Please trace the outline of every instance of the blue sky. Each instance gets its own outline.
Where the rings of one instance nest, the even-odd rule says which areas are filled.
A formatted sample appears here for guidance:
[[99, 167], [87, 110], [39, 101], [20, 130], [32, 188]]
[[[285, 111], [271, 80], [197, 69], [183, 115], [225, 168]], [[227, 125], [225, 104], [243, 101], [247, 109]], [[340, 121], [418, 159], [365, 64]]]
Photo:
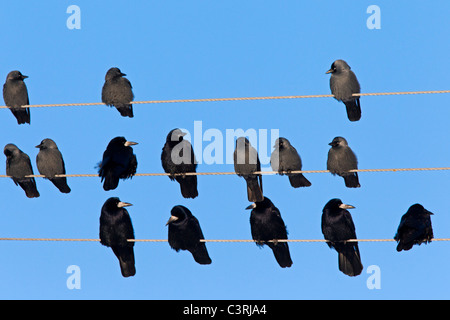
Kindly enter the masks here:
[[[11, 2], [1, 4], [0, 19], [2, 45], [0, 75], [16, 69], [25, 74], [31, 104], [99, 102], [106, 70], [118, 66], [132, 83], [136, 100], [147, 100], [316, 94], [329, 94], [329, 75], [324, 74], [335, 59], [345, 59], [357, 75], [363, 92], [449, 90], [450, 77], [446, 66], [450, 44], [444, 36], [450, 32], [448, 21], [449, 3], [441, 0], [432, 5], [419, 1], [315, 1], [132, 1], [75, 1]], [[360, 244], [364, 273], [352, 279], [337, 271], [337, 254], [322, 243], [290, 243], [293, 267], [281, 270], [268, 248], [260, 249], [252, 243], [206, 243], [213, 262], [210, 266], [198, 266], [187, 252], [175, 253], [167, 243], [136, 243], [136, 277], [121, 278], [118, 262], [110, 249], [93, 242], [0, 242], [0, 299], [449, 299], [450, 242], [435, 242], [397, 254], [394, 242]], [[305, 170], [325, 170], [329, 142], [336, 136], [344, 136], [359, 158], [359, 168], [447, 167], [450, 153], [448, 139], [449, 94], [429, 95], [362, 97], [362, 119], [354, 124], [347, 120], [344, 105], [330, 98], [254, 101], [134, 105], [134, 119], [122, 118], [117, 111], [104, 106], [31, 109], [31, 125], [18, 125], [9, 110], [0, 110], [0, 146], [13, 142], [31, 157], [35, 172], [36, 147], [44, 137], [54, 139], [65, 159], [67, 173], [96, 173], [95, 167], [111, 138], [121, 135], [140, 144], [134, 147], [140, 173], [161, 172], [160, 153], [168, 131], [179, 126], [193, 132], [195, 121], [202, 121], [203, 130], [216, 129], [225, 135], [226, 129], [276, 129], [299, 150]], [[166, 223], [173, 205], [186, 205], [200, 221], [206, 239], [251, 239], [245, 181], [234, 176], [199, 176], [197, 199], [182, 199], [178, 185], [165, 177], [137, 177], [120, 183], [115, 191], [104, 192], [99, 178], [70, 178], [71, 194], [61, 194], [48, 180], [36, 179], [41, 198], [30, 199], [8, 179], [1, 179], [0, 237], [98, 238], [100, 208], [111, 195], [134, 204], [129, 209], [137, 239], [167, 239]], [[359, 239], [393, 238], [402, 215], [416, 202], [436, 214], [432, 217], [435, 238], [450, 238], [450, 218], [448, 209], [449, 171], [432, 172], [360, 173], [361, 189], [346, 189], [341, 178], [325, 174], [308, 174], [311, 188], [291, 189], [286, 177], [264, 176], [264, 192], [280, 210], [291, 239], [323, 239], [320, 227], [322, 208], [329, 199], [337, 197], [356, 207], [352, 213]], [[367, 7], [374, 4], [381, 8], [381, 30], [371, 30], [366, 27]], [[66, 8], [73, 4], [81, 8], [81, 30], [68, 30]], [[76, 264], [81, 269], [81, 289], [68, 290], [66, 268]], [[380, 267], [381, 289], [369, 290], [366, 283], [370, 275], [366, 271], [371, 264]], [[200, 172], [233, 171], [231, 164], [199, 165]]]

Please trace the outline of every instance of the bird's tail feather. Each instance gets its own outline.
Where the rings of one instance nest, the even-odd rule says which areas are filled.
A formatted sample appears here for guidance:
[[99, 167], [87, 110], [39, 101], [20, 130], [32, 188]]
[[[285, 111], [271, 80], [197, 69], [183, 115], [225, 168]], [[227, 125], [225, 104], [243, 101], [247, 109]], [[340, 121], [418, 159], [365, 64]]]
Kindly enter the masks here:
[[185, 176], [177, 179], [180, 185], [180, 189], [183, 197], [186, 198], [195, 198], [198, 196], [197, 183], [197, 176]]
[[70, 193], [71, 191], [70, 187], [68, 186], [66, 177], [58, 177], [49, 179], [59, 190], [60, 192], [65, 193]]
[[352, 172], [354, 173], [351, 173], [344, 175], [343, 176], [345, 182], [345, 186], [349, 188], [359, 188], [360, 186], [358, 175], [358, 173], [356, 172]]
[[12, 108], [10, 109], [16, 119], [18, 124], [23, 124], [27, 123], [30, 124], [30, 115], [29, 108], [23, 108], [19, 107], [21, 108]]
[[103, 189], [106, 191], [113, 190], [117, 188], [119, 183], [119, 177], [112, 171], [114, 170], [107, 170], [103, 186]]
[[276, 260], [280, 266], [281, 268], [291, 267], [293, 263], [291, 258], [289, 249], [288, 244], [287, 242], [279, 242], [277, 243], [268, 243], [268, 245], [272, 250]]
[[251, 177], [246, 179], [247, 185], [247, 190], [248, 200], [251, 202], [258, 202], [263, 201], [264, 197], [263, 196], [262, 188], [258, 183], [258, 178], [256, 177]]
[[293, 175], [289, 175], [289, 180], [292, 187], [296, 188], [303, 187], [307, 187], [311, 186], [311, 182], [304, 177], [303, 174], [291, 174]]
[[399, 252], [403, 250], [407, 251], [411, 249], [413, 245], [413, 243], [412, 242], [406, 243], [402, 241], [400, 241], [397, 246], [396, 249]]
[[127, 277], [134, 276], [136, 273], [135, 265], [134, 250], [132, 246], [129, 246], [125, 247], [112, 247], [112, 249], [117, 258], [118, 258], [121, 270], [122, 275], [123, 277]]
[[339, 252], [339, 270], [345, 274], [349, 276], [356, 276], [360, 275], [363, 269], [363, 265], [362, 265], [358, 248], [353, 245], [346, 244]]
[[210, 264], [213, 262], [209, 256], [205, 243], [199, 243], [191, 253], [193, 257], [196, 262], [203, 265]]
[[134, 117], [133, 113], [132, 104], [124, 104], [122, 105], [115, 105], [115, 106], [121, 115], [121, 116], [126, 117], [134, 118], [132, 117]]
[[359, 99], [360, 98], [352, 100], [344, 101], [346, 108], [348, 119], [351, 121], [356, 121], [360, 120], [361, 116], [361, 111]]
[[27, 197], [30, 198], [36, 198], [40, 196], [36, 186], [35, 179], [33, 178], [26, 178], [17, 181], [20, 186], [25, 192]]

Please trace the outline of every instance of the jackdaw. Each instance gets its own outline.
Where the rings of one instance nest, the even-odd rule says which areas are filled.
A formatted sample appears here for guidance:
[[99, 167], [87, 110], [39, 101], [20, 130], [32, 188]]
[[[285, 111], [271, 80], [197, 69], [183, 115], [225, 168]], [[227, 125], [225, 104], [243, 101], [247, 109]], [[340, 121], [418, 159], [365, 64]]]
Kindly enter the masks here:
[[286, 226], [282, 218], [279, 210], [274, 205], [269, 198], [264, 197], [263, 201], [254, 203], [247, 207], [247, 210], [252, 209], [250, 217], [250, 221], [252, 238], [256, 241], [257, 246], [262, 247], [265, 245], [272, 249], [275, 259], [282, 268], [290, 267], [293, 263], [291, 259], [289, 248], [287, 242], [279, 242], [276, 240], [283, 240], [288, 239]]
[[162, 149], [161, 160], [162, 166], [165, 172], [169, 174], [170, 180], [175, 180], [179, 183], [182, 196], [185, 198], [195, 198], [198, 196], [197, 183], [197, 175], [185, 175], [185, 173], [196, 172], [197, 163], [191, 143], [184, 139], [185, 133], [177, 128], [170, 131], [166, 138], [166, 141]]
[[178, 252], [181, 250], [188, 250], [192, 255], [195, 261], [200, 264], [211, 264], [211, 260], [208, 253], [205, 243], [199, 241], [204, 239], [203, 234], [198, 219], [193, 215], [189, 209], [181, 205], [177, 205], [172, 208], [171, 212], [171, 216], [165, 225], [168, 226], [168, 241], [171, 248]]
[[137, 167], [137, 159], [135, 154], [133, 154], [133, 149], [130, 147], [139, 143], [128, 141], [123, 137], [119, 136], [112, 139], [109, 143], [103, 154], [103, 158], [99, 166], [99, 174], [102, 183], [104, 179], [103, 189], [106, 191], [116, 189], [120, 179], [126, 179], [131, 178], [135, 175]]
[[101, 244], [111, 248], [118, 259], [120, 264], [121, 272], [123, 277], [127, 277], [134, 276], [136, 272], [135, 267], [134, 246], [134, 242], [126, 241], [129, 239], [134, 239], [134, 232], [131, 219], [129, 214], [125, 207], [132, 205], [130, 203], [122, 202], [116, 197], [112, 197], [107, 199], [101, 210], [99, 235]]
[[30, 108], [24, 108], [21, 106], [29, 105], [29, 100], [28, 93], [26, 85], [23, 80], [29, 77], [28, 76], [22, 75], [20, 71], [11, 71], [7, 76], [6, 81], [3, 87], [3, 95], [4, 101], [6, 105], [11, 111], [16, 118], [18, 124], [22, 124], [26, 123], [30, 124]]
[[349, 121], [358, 121], [361, 117], [361, 113], [360, 100], [359, 96], [353, 96], [351, 94], [360, 93], [360, 85], [354, 73], [348, 64], [343, 60], [337, 60], [332, 63], [330, 70], [325, 73], [331, 73], [330, 82], [330, 89], [336, 100], [341, 101], [345, 104]]
[[321, 228], [325, 239], [328, 240], [327, 244], [330, 248], [334, 248], [339, 254], [338, 262], [340, 271], [349, 276], [356, 276], [362, 273], [363, 267], [357, 242], [346, 242], [346, 240], [357, 239], [354, 224], [350, 212], [346, 209], [353, 209], [354, 206], [345, 204], [344, 205], [340, 199], [331, 199], [325, 206], [323, 210]]
[[413, 204], [402, 217], [396, 234], [394, 238], [398, 243], [396, 250], [399, 252], [403, 250], [410, 250], [414, 244], [419, 245], [423, 243], [427, 244], [433, 240], [433, 232], [430, 215], [434, 214], [427, 210], [420, 204]]
[[40, 149], [36, 157], [36, 161], [37, 167], [41, 175], [43, 175], [48, 179], [58, 188], [60, 192], [65, 193], [70, 193], [71, 190], [67, 183], [66, 177], [55, 177], [55, 175], [66, 174], [64, 161], [62, 155], [57, 146], [55, 142], [51, 139], [47, 138], [47, 139], [42, 140], [40, 144], [35, 147]]
[[6, 157], [6, 174], [11, 177], [15, 184], [20, 186], [25, 192], [28, 198], [35, 198], [40, 196], [40, 195], [37, 189], [35, 179], [32, 177], [24, 177], [26, 176], [34, 174], [29, 156], [20, 150], [16, 145], [12, 144], [7, 144], [4, 148], [4, 153]]
[[357, 172], [349, 172], [349, 170], [354, 170], [358, 169], [358, 164], [357, 157], [349, 146], [345, 138], [341, 137], [335, 137], [329, 144], [331, 147], [328, 153], [327, 168], [333, 175], [338, 175], [344, 178], [346, 187], [352, 188], [356, 188], [360, 187], [359, 180]]
[[109, 106], [115, 106], [120, 113], [124, 117], [128, 117], [132, 118], [134, 116], [131, 102], [133, 101], [134, 97], [132, 90], [132, 86], [129, 80], [125, 78], [126, 74], [122, 73], [119, 68], [113, 67], [108, 70], [105, 77], [105, 82], [102, 89], [102, 102]]
[[281, 138], [276, 139], [274, 147], [275, 149], [271, 155], [271, 166], [273, 170], [278, 172], [281, 176], [285, 174], [282, 172], [287, 172], [291, 186], [295, 188], [303, 187], [307, 187], [311, 186], [311, 182], [304, 177], [302, 173], [289, 173], [292, 171], [301, 171], [302, 167], [302, 162], [300, 157], [297, 151], [290, 143], [288, 139], [280, 137]]
[[256, 149], [252, 147], [248, 139], [244, 137], [239, 137], [236, 141], [236, 146], [234, 152], [234, 168], [237, 175], [245, 179], [247, 186], [247, 191], [248, 201], [253, 202], [258, 202], [263, 201], [264, 197], [263, 195], [262, 178], [261, 174], [254, 174], [254, 172], [259, 172], [261, 169], [260, 161]]

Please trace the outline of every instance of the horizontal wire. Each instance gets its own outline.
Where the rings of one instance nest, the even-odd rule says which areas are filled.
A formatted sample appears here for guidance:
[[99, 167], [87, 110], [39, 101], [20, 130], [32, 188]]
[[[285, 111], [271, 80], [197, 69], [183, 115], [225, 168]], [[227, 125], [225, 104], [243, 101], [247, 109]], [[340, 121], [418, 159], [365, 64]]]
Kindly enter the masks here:
[[[249, 97], [220, 98], [187, 99], [159, 100], [136, 101], [132, 101], [133, 104], [147, 104], [170, 103], [204, 102], [233, 101], [265, 100], [282, 99], [328, 98], [335, 96], [332, 94], [323, 94], [321, 95], [300, 95], [278, 96]], [[376, 96], [399, 95], [431, 94], [437, 94], [450, 93], [450, 90], [435, 90], [431, 91], [414, 91], [392, 92], [364, 93], [356, 93], [352, 95], [356, 97], [367, 96]], [[53, 107], [76, 106], [84, 106], [107, 105], [102, 102], [93, 102], [91, 103], [73, 103], [51, 104], [43, 104], [27, 105], [21, 106], [22, 108], [43, 107]], [[6, 106], [0, 106], [0, 109], [9, 107]]]
[[[91, 239], [69, 238], [18, 238], [20, 237], [12, 238], [5, 238], [0, 238], [0, 241], [44, 241], [53, 242], [100, 242], [100, 239]], [[233, 243], [251, 243], [257, 241], [250, 239], [201, 239], [200, 242]], [[278, 239], [276, 240], [269, 240], [266, 242], [291, 242], [303, 243], [326, 242], [330, 241], [323, 239]], [[350, 239], [343, 241], [333, 241], [336, 242], [392, 242], [397, 241], [394, 239]], [[168, 242], [168, 240], [164, 239], [128, 239], [127, 242]], [[434, 238], [430, 241], [450, 241], [450, 238]]]
[[[425, 168], [399, 168], [377, 169], [356, 169], [350, 170], [347, 172], [396, 172], [419, 171], [441, 171], [450, 170], [450, 167], [427, 167]], [[203, 175], [236, 175], [236, 172], [188, 172], [184, 173], [178, 173], [174, 174], [164, 173], [137, 173], [133, 176], [180, 176], [185, 175], [187, 176], [194, 175], [198, 176]], [[329, 170], [297, 170], [295, 171], [285, 172], [281, 172], [281, 174], [313, 173], [329, 173]], [[99, 174], [58, 174], [53, 177], [99, 177]], [[252, 174], [271, 175], [280, 174], [276, 171], [256, 171]], [[23, 177], [30, 178], [44, 178], [47, 176], [41, 175], [27, 175]], [[0, 175], [0, 178], [12, 178], [11, 176], [5, 175]]]

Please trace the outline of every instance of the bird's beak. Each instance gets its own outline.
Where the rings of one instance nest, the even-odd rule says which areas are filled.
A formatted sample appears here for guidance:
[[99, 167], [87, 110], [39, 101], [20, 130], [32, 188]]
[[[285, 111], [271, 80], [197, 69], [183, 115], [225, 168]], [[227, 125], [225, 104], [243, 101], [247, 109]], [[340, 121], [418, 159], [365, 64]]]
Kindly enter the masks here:
[[39, 148], [43, 145], [42, 144], [38, 144], [40, 145], [35, 146], [35, 148]]
[[22, 75], [22, 79], [25, 79], [29, 77], [25, 75]]
[[183, 132], [181, 134], [182, 138], [183, 137], [187, 135], [187, 133]]
[[124, 73], [120, 73], [120, 76], [126, 76], [126, 74]]
[[343, 204], [339, 205], [339, 208], [344, 209], [351, 209], [355, 208], [354, 206], [346, 204]]
[[429, 215], [433, 215], [435, 214], [431, 212], [427, 210], [426, 210]]
[[244, 209], [248, 210], [253, 209], [256, 207], [256, 203], [253, 203]]
[[327, 74], [334, 72], [333, 71], [333, 69], [329, 69], [326, 73]]
[[166, 226], [171, 223], [179, 219], [178, 217], [174, 216], [171, 215], [171, 216], [168, 221], [167, 220]]
[[138, 143], [137, 142], [127, 141], [126, 141], [124, 145], [128, 147], [129, 146], [137, 145]]
[[118, 208], [126, 207], [131, 206], [133, 205], [130, 203], [123, 202], [119, 202], [117, 205]]

